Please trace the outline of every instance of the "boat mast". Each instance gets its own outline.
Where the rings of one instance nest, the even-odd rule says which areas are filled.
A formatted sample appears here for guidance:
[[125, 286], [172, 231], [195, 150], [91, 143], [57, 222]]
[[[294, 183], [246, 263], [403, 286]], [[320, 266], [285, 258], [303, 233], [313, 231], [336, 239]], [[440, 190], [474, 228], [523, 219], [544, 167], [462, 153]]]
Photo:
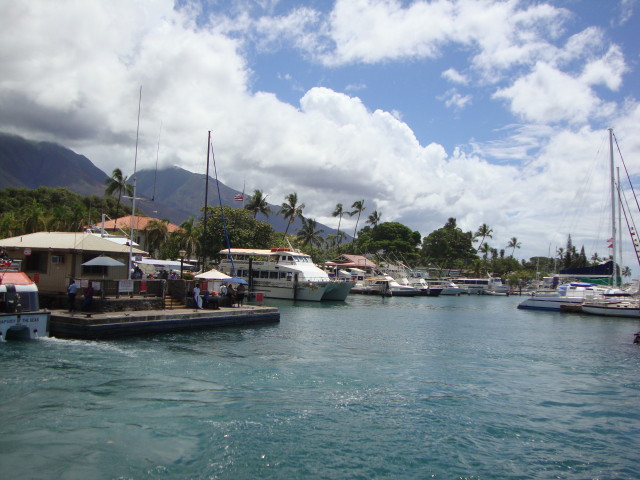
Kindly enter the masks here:
[[211, 131], [208, 131], [207, 152], [206, 165], [205, 188], [204, 210], [203, 227], [203, 235], [201, 243], [202, 243], [202, 268], [204, 272], [204, 270], [206, 255], [207, 233], [207, 213], [208, 201], [209, 167], [209, 162], [211, 146]]
[[617, 277], [616, 250], [617, 246], [616, 227], [616, 205], [615, 196], [616, 192], [615, 185], [614, 160], [613, 153], [613, 129], [609, 127], [610, 159], [610, 171], [611, 205], [611, 216], [612, 224], [611, 222], [612, 254], [613, 269], [612, 276], [612, 286], [617, 287]]

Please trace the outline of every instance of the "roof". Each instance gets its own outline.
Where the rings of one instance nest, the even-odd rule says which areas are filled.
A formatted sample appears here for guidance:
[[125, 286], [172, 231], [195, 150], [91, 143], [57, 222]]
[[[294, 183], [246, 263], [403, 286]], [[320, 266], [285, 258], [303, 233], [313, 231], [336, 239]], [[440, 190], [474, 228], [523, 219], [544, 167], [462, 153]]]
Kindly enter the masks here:
[[34, 284], [33, 280], [24, 272], [5, 272], [0, 274], [0, 283], [3, 284], [26, 285], [30, 285]]
[[[24, 249], [23, 248], [54, 250], [79, 250], [92, 252], [113, 253], [129, 253], [130, 249], [129, 245], [122, 245], [112, 241], [107, 238], [103, 238], [86, 232], [38, 232], [30, 234], [14, 237], [7, 238], [0, 240], [0, 247]], [[130, 250], [135, 254], [147, 254], [142, 250], [134, 247]]]
[[[126, 216], [104, 222], [104, 228], [107, 230], [115, 230], [125, 228], [130, 228], [131, 222], [131, 216]], [[134, 222], [136, 230], [144, 230], [151, 221], [162, 221], [156, 218], [136, 215]], [[167, 224], [167, 229], [170, 234], [180, 230], [180, 226], [170, 223]], [[96, 225], [97, 229], [102, 227], [102, 223]]]
[[329, 261], [325, 262], [326, 265], [331, 266], [351, 267], [368, 268], [377, 268], [377, 265], [365, 257], [360, 255], [353, 255], [343, 254], [337, 258]]

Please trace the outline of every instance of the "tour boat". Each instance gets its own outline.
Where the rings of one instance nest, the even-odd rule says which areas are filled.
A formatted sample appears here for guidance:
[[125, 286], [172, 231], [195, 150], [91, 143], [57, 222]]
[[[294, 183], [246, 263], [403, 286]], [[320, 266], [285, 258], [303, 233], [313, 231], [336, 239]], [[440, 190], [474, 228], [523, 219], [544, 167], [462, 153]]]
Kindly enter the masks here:
[[332, 279], [326, 272], [315, 265], [309, 255], [289, 248], [255, 249], [230, 248], [218, 252], [223, 257], [218, 270], [233, 276], [241, 277], [248, 282], [250, 292], [261, 292], [267, 298], [312, 301], [345, 300], [355, 282], [338, 278]]

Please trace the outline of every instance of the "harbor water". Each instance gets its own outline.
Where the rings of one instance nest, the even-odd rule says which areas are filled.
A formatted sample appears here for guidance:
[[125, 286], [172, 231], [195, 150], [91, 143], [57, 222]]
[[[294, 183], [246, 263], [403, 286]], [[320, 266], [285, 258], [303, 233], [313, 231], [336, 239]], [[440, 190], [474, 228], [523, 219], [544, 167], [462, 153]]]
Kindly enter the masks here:
[[98, 342], [46, 339], [28, 342], [7, 342], [0, 345], [0, 468], [4, 479], [475, 479], [640, 479], [640, 346], [633, 344], [633, 334], [640, 330], [639, 320], [517, 310], [521, 297], [484, 296], [389, 298], [350, 295], [346, 302], [321, 304], [266, 301], [280, 308], [281, 323], [273, 325], [188, 332]]

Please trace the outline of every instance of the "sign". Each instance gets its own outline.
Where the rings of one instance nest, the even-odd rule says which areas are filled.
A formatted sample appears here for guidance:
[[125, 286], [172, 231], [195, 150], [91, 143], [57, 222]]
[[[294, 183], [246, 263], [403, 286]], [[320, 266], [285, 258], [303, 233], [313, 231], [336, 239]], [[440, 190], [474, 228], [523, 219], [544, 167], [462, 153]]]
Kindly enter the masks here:
[[31, 255], [31, 249], [29, 248], [25, 248], [23, 252], [24, 256], [27, 256]]
[[131, 280], [122, 280], [118, 282], [118, 291], [121, 293], [133, 293], [133, 281]]

